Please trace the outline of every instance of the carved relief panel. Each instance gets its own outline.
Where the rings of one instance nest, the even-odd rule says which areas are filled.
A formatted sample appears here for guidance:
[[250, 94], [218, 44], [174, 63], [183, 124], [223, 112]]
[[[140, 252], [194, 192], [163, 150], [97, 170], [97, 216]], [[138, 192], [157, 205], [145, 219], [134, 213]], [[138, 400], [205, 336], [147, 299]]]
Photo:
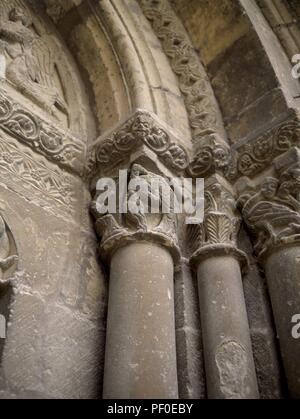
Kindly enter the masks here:
[[14, 138], [55, 162], [73, 167], [78, 172], [78, 162], [84, 159], [84, 144], [87, 139], [87, 134], [91, 133], [92, 121], [85, 90], [78, 69], [61, 37], [44, 12], [42, 2], [34, 0], [1, 0], [0, 8], [0, 126]]
[[10, 230], [2, 216], [0, 214], [0, 298], [5, 291], [7, 286], [10, 284], [11, 276], [12, 272], [15, 270], [18, 260], [16, 244], [12, 234]]
[[46, 32], [41, 23], [33, 15], [24, 2], [15, 0], [16, 1], [2, 1], [0, 7], [0, 51], [6, 60], [6, 77], [8, 82], [12, 84], [14, 88], [28, 98], [45, 111], [53, 118], [67, 125], [69, 110], [63, 90], [57, 65], [57, 58], [54, 53], [55, 49], [51, 48], [51, 35]]

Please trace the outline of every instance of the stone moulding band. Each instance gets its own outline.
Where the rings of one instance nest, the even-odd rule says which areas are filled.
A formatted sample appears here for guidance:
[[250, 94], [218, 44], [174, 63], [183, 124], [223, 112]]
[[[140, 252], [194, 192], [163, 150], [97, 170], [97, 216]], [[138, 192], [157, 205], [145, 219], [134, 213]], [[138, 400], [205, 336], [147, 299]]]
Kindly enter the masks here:
[[106, 263], [110, 261], [114, 253], [119, 249], [132, 243], [143, 242], [154, 243], [169, 250], [169, 251], [173, 258], [175, 269], [180, 265], [181, 257], [181, 252], [179, 248], [177, 243], [165, 234], [152, 231], [154, 232], [149, 231], [145, 233], [143, 232], [131, 232], [123, 230], [123, 231], [117, 234], [103, 242], [100, 246], [100, 252]]
[[261, 266], [264, 267], [267, 260], [273, 253], [279, 252], [288, 248], [291, 248], [296, 247], [300, 245], [300, 234], [287, 238], [285, 238], [280, 241], [279, 241], [271, 247], [271, 246], [268, 247], [263, 251], [261, 253], [257, 258]]
[[296, 119], [289, 119], [262, 134], [246, 144], [242, 145], [231, 151], [231, 163], [228, 172], [228, 176], [232, 181], [242, 176], [246, 176], [251, 178], [255, 177], [257, 173], [261, 172], [271, 166], [274, 159], [294, 147], [300, 145], [300, 122]]
[[249, 262], [247, 257], [245, 253], [241, 251], [234, 246], [229, 244], [220, 243], [220, 244], [205, 245], [194, 253], [191, 258], [191, 264], [195, 269], [199, 264], [199, 262], [208, 258], [220, 256], [231, 256], [237, 259], [240, 264], [242, 273], [243, 275], [246, 274], [249, 268]]
[[220, 173], [232, 183], [242, 176], [253, 177], [271, 167], [273, 159], [279, 156], [300, 143], [300, 122], [296, 119], [289, 119], [285, 121], [244, 145], [230, 148], [213, 135], [209, 136], [206, 142], [199, 147], [193, 159], [189, 159], [189, 153], [167, 129], [158, 123], [152, 114], [145, 111], [139, 110], [118, 128], [107, 134], [97, 141], [90, 150], [87, 168], [88, 174], [94, 173], [100, 168], [101, 172], [106, 173], [127, 161], [131, 154], [137, 151], [138, 147], [145, 146], [155, 153], [165, 166], [177, 173], [186, 173], [190, 176], [197, 177], [205, 177], [216, 171]]
[[41, 118], [26, 109], [14, 100], [4, 91], [0, 89], [0, 128], [4, 131], [35, 151], [44, 156], [50, 161], [67, 168], [76, 173], [81, 174], [83, 170], [85, 154], [85, 147], [83, 143], [69, 133], [59, 129], [51, 123], [43, 121]]
[[154, 152], [160, 161], [169, 169], [179, 175], [186, 174], [193, 177], [200, 177], [205, 178], [214, 173], [219, 173], [231, 183], [233, 183], [243, 176], [253, 178], [258, 174], [271, 167], [273, 159], [279, 156], [300, 143], [300, 121], [296, 118], [288, 119], [251, 140], [246, 144], [237, 144], [231, 148], [217, 135], [212, 134], [207, 137], [205, 142], [197, 147], [193, 156], [190, 159], [190, 150], [186, 149], [183, 142], [166, 126], [158, 121], [156, 116], [147, 111], [138, 109], [135, 113], [117, 127], [97, 140], [89, 150], [86, 174], [88, 178], [97, 172], [107, 173], [130, 160], [130, 156], [143, 146]]

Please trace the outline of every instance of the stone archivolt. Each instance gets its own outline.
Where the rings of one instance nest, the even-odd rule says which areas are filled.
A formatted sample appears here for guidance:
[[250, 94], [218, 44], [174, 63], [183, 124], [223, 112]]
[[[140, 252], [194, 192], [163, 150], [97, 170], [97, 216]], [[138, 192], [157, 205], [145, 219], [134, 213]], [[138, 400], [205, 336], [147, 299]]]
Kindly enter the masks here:
[[233, 182], [240, 176], [247, 176], [251, 177], [269, 167], [273, 159], [299, 143], [299, 124], [298, 119], [290, 119], [244, 145], [230, 149], [226, 141], [226, 135], [219, 108], [205, 70], [199, 59], [198, 55], [193, 47], [185, 30], [168, 1], [162, 0], [154, 1], [140, 0], [139, 3], [145, 15], [151, 23], [155, 33], [161, 41], [164, 51], [170, 60], [173, 71], [177, 75], [180, 88], [184, 96], [193, 133], [194, 149], [194, 155], [189, 166], [188, 173], [195, 177], [207, 177], [216, 172]]
[[184, 28], [174, 12], [168, 1], [157, 1], [139, 0], [139, 3], [145, 15], [151, 23], [158, 38], [161, 40], [163, 48], [170, 61], [173, 71], [178, 77], [180, 88], [185, 98], [186, 106], [189, 114], [190, 124], [193, 130], [193, 140], [196, 145], [205, 142], [207, 137], [213, 134], [219, 134], [221, 138], [225, 138], [225, 132], [220, 112], [205, 70], [200, 61], [197, 54], [190, 41], [186, 33]]

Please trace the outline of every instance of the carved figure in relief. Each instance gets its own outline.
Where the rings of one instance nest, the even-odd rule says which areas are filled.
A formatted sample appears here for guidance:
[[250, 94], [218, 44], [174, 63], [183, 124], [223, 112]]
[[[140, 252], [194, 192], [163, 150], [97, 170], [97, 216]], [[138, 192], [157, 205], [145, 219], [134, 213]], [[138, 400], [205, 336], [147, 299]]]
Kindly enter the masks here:
[[300, 239], [300, 204], [299, 200], [300, 186], [300, 169], [291, 168], [282, 175], [279, 181], [275, 178], [269, 177], [264, 180], [258, 192], [242, 196], [239, 201], [246, 221], [251, 230], [257, 234], [258, 238], [255, 248], [258, 254], [262, 254], [268, 246], [279, 244], [286, 241]]
[[[97, 193], [91, 206], [91, 210], [96, 220], [96, 229], [104, 244], [110, 240], [138, 233], [146, 234], [151, 233], [166, 236], [172, 240], [176, 241], [176, 216], [173, 211], [175, 198], [173, 188], [164, 177], [156, 174], [149, 171], [139, 164], [134, 164], [131, 169], [129, 182], [124, 199], [126, 209], [125, 213], [118, 213], [118, 209], [115, 213], [103, 213], [99, 209], [98, 204], [99, 193]], [[151, 211], [148, 205], [151, 204]], [[155, 205], [155, 212], [152, 212]], [[163, 211], [168, 208], [170, 211]], [[108, 193], [107, 202], [110, 195]]]
[[11, 280], [4, 278], [4, 273], [15, 264], [18, 259], [17, 255], [12, 255], [11, 242], [8, 235], [6, 225], [2, 217], [0, 215], [0, 291], [3, 286], [8, 284]]
[[[134, 227], [137, 231], [146, 232], [149, 230], [149, 224], [154, 221], [154, 231], [159, 233], [172, 235], [175, 230], [175, 218], [176, 218], [172, 212], [174, 195], [168, 182], [163, 177], [150, 172], [140, 165], [138, 164], [134, 164], [131, 170], [131, 181], [135, 179], [142, 181], [147, 186], [147, 190], [143, 191], [139, 191], [139, 201], [137, 204], [140, 210], [138, 213], [134, 213], [129, 210], [126, 216], [126, 222], [130, 227]], [[158, 212], [157, 216], [149, 213], [143, 205], [147, 202], [157, 206]], [[137, 191], [134, 182], [130, 182], [128, 192], [128, 201], [135, 196]], [[163, 208], [167, 207], [170, 199], [171, 211], [170, 213], [163, 213]], [[155, 181], [159, 187], [155, 189], [153, 186]], [[131, 188], [131, 184], [134, 186]]]
[[28, 12], [17, 7], [13, 7], [8, 14], [8, 20], [3, 14], [0, 18], [0, 53], [7, 57], [8, 62], [6, 72], [6, 76], [11, 82], [15, 84], [19, 91], [45, 110], [53, 116], [58, 118], [58, 110], [68, 115], [68, 108], [64, 99], [56, 86], [55, 77], [56, 68], [55, 61], [47, 44], [35, 31], [32, 20]]
[[132, 134], [139, 140], [143, 141], [151, 132], [151, 125], [149, 119], [149, 117], [145, 115], [138, 115], [134, 122], [132, 126]]

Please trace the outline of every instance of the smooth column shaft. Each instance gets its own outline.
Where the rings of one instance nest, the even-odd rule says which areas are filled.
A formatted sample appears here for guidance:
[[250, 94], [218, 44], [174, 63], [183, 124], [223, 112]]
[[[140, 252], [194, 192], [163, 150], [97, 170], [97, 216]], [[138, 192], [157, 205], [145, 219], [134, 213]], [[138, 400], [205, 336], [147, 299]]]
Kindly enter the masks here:
[[104, 379], [104, 398], [129, 399], [151, 399], [178, 398], [178, 387], [176, 357], [174, 300], [174, 274], [173, 259], [167, 250], [155, 244], [142, 242], [128, 245], [118, 250], [112, 258], [109, 291], [106, 351]]
[[[267, 259], [265, 269], [277, 331], [279, 338], [282, 356], [290, 393], [290, 396], [294, 398], [300, 398], [300, 338], [297, 338], [297, 333], [293, 335], [293, 327], [298, 326], [291, 321], [296, 314], [300, 315], [300, 247], [293, 246], [279, 249], [271, 254]], [[300, 331], [299, 326], [295, 332]]]
[[216, 256], [201, 261], [198, 267], [198, 282], [203, 339], [208, 396], [211, 399], [231, 399], [258, 398], [258, 390], [251, 343], [249, 327], [244, 297], [240, 266], [237, 260], [230, 256]]

